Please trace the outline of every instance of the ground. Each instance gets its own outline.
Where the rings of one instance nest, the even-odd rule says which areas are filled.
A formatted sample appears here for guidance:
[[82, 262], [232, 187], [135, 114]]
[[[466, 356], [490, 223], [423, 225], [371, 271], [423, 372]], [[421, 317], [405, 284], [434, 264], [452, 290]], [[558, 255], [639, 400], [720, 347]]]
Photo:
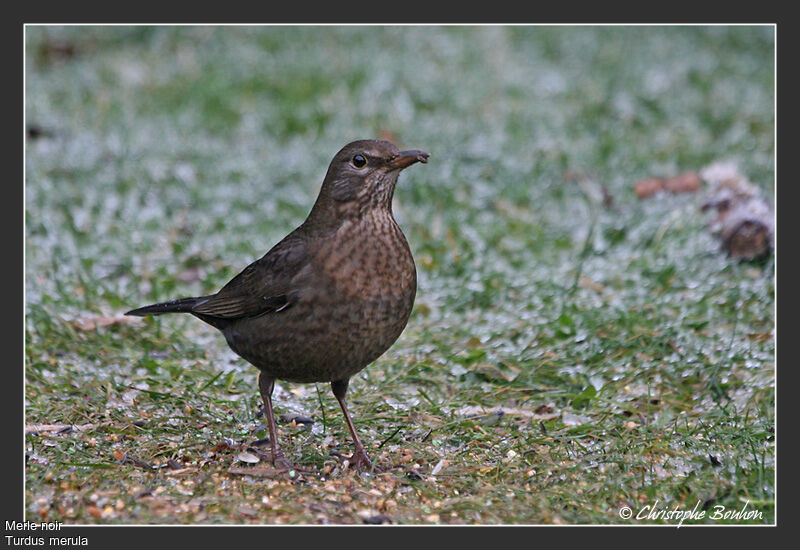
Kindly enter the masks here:
[[[29, 518], [78, 523], [390, 523], [399, 524], [678, 523], [662, 514], [673, 509], [706, 511], [688, 523], [773, 523], [774, 519], [774, 261], [738, 262], [725, 256], [699, 208], [703, 192], [636, 197], [635, 181], [699, 170], [713, 162], [730, 161], [769, 198], [774, 194], [774, 33], [771, 27], [106, 27], [26, 28], [26, 464], [25, 508]], [[274, 396], [281, 440], [289, 457], [312, 473], [270, 473], [259, 440], [265, 437], [254, 368], [231, 353], [220, 334], [192, 317], [124, 318], [122, 312], [151, 302], [213, 292], [302, 221], [312, 205], [330, 158], [345, 142], [377, 136], [432, 153], [430, 162], [402, 173], [394, 209], [416, 259], [419, 283], [414, 313], [397, 344], [350, 382], [349, 405], [364, 443], [381, 471], [361, 477], [343, 467], [352, 445], [329, 386], [279, 383]]]

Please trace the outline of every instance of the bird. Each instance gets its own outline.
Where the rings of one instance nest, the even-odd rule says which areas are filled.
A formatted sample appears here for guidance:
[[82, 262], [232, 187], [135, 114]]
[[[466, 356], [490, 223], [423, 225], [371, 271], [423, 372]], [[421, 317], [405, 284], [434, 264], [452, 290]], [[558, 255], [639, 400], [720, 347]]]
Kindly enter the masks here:
[[296, 470], [279, 445], [271, 398], [276, 379], [293, 383], [328, 382], [340, 406], [354, 445], [350, 466], [361, 472], [374, 468], [354, 426], [345, 398], [350, 379], [389, 349], [407, 325], [416, 296], [417, 282], [416, 268], [409, 244], [393, 215], [392, 204], [399, 173], [410, 165], [427, 162], [430, 154], [418, 149], [402, 150], [387, 140], [368, 139], [352, 141], [339, 150], [331, 161], [317, 197], [305, 221], [215, 293], [153, 304], [128, 311], [126, 315], [145, 316], [187, 312], [222, 332], [231, 349], [259, 370], [258, 385], [267, 421], [272, 463], [279, 469]]

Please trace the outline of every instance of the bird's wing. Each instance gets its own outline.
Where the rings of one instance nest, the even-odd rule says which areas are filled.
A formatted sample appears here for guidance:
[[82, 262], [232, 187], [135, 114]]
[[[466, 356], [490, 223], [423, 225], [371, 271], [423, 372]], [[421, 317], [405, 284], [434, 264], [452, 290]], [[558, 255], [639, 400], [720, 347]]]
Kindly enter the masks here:
[[235, 277], [216, 294], [192, 307], [192, 312], [213, 317], [231, 319], [254, 316], [279, 311], [291, 306], [293, 299], [299, 291], [297, 276], [308, 263], [305, 240], [292, 233], [277, 244], [264, 256], [251, 264]]

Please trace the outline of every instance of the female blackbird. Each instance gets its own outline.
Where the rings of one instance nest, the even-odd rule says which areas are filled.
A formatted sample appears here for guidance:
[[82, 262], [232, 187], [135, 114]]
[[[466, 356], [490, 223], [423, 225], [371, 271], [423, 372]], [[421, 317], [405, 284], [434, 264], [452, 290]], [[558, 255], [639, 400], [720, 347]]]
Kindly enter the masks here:
[[384, 353], [402, 333], [411, 312], [416, 292], [416, 270], [409, 246], [392, 213], [392, 199], [400, 171], [417, 162], [427, 163], [428, 153], [417, 150], [400, 151], [389, 141], [359, 140], [346, 145], [332, 159], [316, 202], [306, 220], [260, 259], [247, 267], [214, 295], [175, 300], [134, 309], [126, 314], [142, 316], [169, 313], [190, 313], [221, 331], [232, 350], [259, 369], [259, 387], [268, 422], [272, 459], [277, 468], [295, 468], [278, 446], [271, 397], [276, 379], [294, 382], [330, 382], [356, 446], [350, 463], [359, 470], [372, 468], [344, 401], [350, 378]]

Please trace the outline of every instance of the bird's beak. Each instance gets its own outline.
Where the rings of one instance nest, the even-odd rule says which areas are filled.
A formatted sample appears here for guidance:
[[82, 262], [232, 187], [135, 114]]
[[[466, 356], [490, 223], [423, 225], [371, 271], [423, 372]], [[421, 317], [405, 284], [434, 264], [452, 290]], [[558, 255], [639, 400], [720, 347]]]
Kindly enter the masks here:
[[399, 152], [389, 163], [389, 166], [393, 169], [401, 170], [417, 162], [426, 163], [429, 156], [429, 153], [419, 150], [408, 150]]

